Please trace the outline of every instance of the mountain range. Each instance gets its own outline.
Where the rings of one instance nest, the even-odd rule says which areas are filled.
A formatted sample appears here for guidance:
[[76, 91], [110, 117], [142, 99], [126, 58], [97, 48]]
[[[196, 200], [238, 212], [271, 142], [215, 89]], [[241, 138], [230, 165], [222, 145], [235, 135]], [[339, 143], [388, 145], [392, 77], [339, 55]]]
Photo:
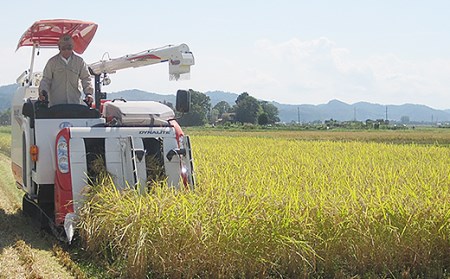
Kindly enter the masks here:
[[[364, 121], [368, 119], [387, 119], [391, 121], [400, 121], [406, 117], [411, 122], [436, 123], [439, 122], [450, 122], [450, 109], [444, 110], [437, 110], [424, 105], [417, 104], [387, 105], [376, 104], [365, 102], [360, 102], [352, 104], [348, 104], [338, 100], [332, 100], [325, 104], [316, 105], [302, 104], [295, 105], [291, 104], [283, 104], [276, 102], [269, 102], [277, 107], [279, 111], [279, 117], [282, 122], [303, 122], [322, 121], [332, 119], [340, 121], [346, 121], [353, 120]], [[151, 100], [160, 102], [165, 101], [175, 103], [175, 95], [165, 95], [134, 89], [111, 93], [108, 93], [108, 99], [121, 98], [128, 100]], [[239, 94], [220, 91], [209, 91], [204, 93], [210, 97], [212, 107], [220, 101], [225, 101], [233, 106]], [[13, 85], [0, 86], [0, 111], [3, 111], [10, 107], [12, 96], [18, 85], [12, 84]]]

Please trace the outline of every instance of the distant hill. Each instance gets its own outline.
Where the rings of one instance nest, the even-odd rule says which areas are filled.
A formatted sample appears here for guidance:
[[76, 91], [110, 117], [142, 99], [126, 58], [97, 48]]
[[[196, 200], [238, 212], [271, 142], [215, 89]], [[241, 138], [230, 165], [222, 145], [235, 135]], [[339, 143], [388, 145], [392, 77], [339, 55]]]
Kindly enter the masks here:
[[211, 105], [213, 106], [220, 102], [221, 101], [225, 101], [231, 105], [234, 105], [236, 100], [239, 95], [239, 94], [227, 92], [219, 91], [209, 91], [204, 93], [211, 98]]
[[[444, 110], [438, 110], [422, 105], [417, 104], [387, 105], [376, 104], [364, 102], [360, 102], [353, 104], [349, 104], [336, 100], [332, 100], [325, 104], [315, 105], [301, 104], [297, 105], [285, 104], [281, 104], [277, 102], [269, 102], [279, 108], [279, 117], [282, 122], [290, 122], [299, 120], [303, 122], [322, 121], [332, 119], [343, 121], [353, 120], [364, 121], [367, 119], [385, 119], [387, 109], [387, 118], [390, 120], [400, 121], [401, 117], [409, 117], [411, 122], [450, 122], [450, 109]], [[176, 99], [175, 95], [166, 95], [148, 92], [136, 89], [132, 89], [123, 91], [108, 93], [108, 99], [123, 98], [127, 100], [150, 100], [162, 102], [164, 101], [174, 103]], [[204, 93], [210, 97], [212, 106], [221, 101], [225, 101], [233, 106], [239, 94], [220, 91], [209, 91]], [[0, 111], [3, 111], [10, 107], [12, 96], [18, 86], [14, 84], [12, 85], [0, 86]]]
[[402, 117], [408, 117], [411, 122], [446, 122], [450, 121], [450, 111], [438, 110], [422, 105], [413, 104], [393, 105], [383, 105], [364, 102], [359, 102], [351, 105], [337, 100], [332, 100], [326, 104], [316, 105], [288, 105], [278, 104], [279, 112], [279, 116], [284, 122], [297, 121], [300, 116], [300, 122], [310, 122], [316, 120], [322, 120], [333, 119], [341, 121], [353, 120], [364, 121], [368, 119], [384, 119], [400, 121]]
[[11, 104], [14, 92], [15, 92], [18, 86], [17, 84], [10, 84], [12, 85], [0, 86], [0, 112], [1, 112], [11, 107]]
[[160, 102], [166, 101], [175, 104], [176, 99], [176, 95], [166, 95], [148, 92], [136, 89], [131, 89], [133, 90], [129, 90], [121, 91], [117, 92], [107, 93], [107, 98], [111, 100], [118, 98], [123, 98], [127, 100], [133, 101], [144, 100], [148, 100]]
[[[297, 105], [285, 104], [281, 104], [277, 102], [270, 102], [279, 109], [279, 117], [282, 122], [298, 121], [303, 122], [322, 121], [332, 119], [343, 121], [353, 120], [364, 121], [368, 119], [385, 119], [387, 110], [387, 118], [390, 120], [400, 121], [402, 117], [407, 116], [413, 122], [446, 122], [450, 121], [450, 109], [446, 110], [437, 110], [424, 105], [414, 104], [392, 105], [384, 105], [365, 102], [360, 102], [353, 104], [348, 104], [338, 100], [332, 100], [325, 104], [315, 105], [301, 104]], [[230, 105], [234, 105], [235, 101], [239, 94], [217, 91], [211, 91], [204, 93], [211, 98], [211, 102], [213, 106], [219, 101], [223, 100], [228, 102]]]

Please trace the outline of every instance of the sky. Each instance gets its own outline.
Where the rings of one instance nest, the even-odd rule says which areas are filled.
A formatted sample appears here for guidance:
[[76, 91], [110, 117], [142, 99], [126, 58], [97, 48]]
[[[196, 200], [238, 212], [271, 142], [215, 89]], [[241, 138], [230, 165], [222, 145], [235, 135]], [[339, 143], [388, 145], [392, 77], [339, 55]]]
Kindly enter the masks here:
[[[93, 0], [63, 1], [23, 1], [19, 5], [14, 1], [3, 1], [0, 22], [3, 27], [0, 31], [0, 86], [14, 83], [16, 78], [30, 66], [31, 47], [23, 47], [16, 51], [18, 41], [23, 32], [37, 20], [61, 18], [93, 21], [99, 25], [96, 35], [82, 57], [89, 64], [101, 60], [106, 52], [113, 58], [171, 44], [187, 43], [195, 58], [189, 80], [169, 81], [167, 63], [119, 71], [110, 77], [113, 82], [102, 91], [111, 92], [130, 89], [137, 89], [162, 94], [174, 94], [177, 89], [191, 89], [202, 92], [219, 90], [239, 94], [245, 92], [259, 99], [289, 104], [322, 104], [335, 99], [351, 104], [361, 101], [382, 104], [422, 104], [438, 109], [450, 109], [450, 1], [388, 0], [345, 0], [335, 1], [277, 0], [177, 1], [113, 1]], [[57, 50], [41, 50], [34, 70], [42, 70], [46, 62]]]

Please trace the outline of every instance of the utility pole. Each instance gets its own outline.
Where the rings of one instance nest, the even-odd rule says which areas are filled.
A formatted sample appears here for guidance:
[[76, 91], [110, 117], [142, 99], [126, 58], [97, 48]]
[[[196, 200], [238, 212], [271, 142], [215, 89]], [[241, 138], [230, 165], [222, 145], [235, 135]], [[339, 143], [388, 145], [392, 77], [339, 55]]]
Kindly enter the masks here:
[[300, 116], [300, 109], [298, 106], [298, 124], [300, 124], [300, 119], [301, 121]]
[[388, 118], [388, 106], [386, 106], [385, 111], [385, 119], [387, 122]]

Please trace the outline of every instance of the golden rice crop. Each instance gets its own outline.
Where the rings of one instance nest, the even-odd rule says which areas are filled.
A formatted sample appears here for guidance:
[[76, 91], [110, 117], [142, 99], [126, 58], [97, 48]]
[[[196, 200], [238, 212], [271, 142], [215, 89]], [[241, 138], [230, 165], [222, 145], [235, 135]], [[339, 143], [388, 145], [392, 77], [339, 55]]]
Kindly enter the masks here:
[[196, 167], [197, 187], [195, 191], [176, 192], [165, 187], [154, 187], [150, 194], [140, 196], [134, 191], [117, 192], [108, 180], [91, 192], [81, 214], [80, 233], [87, 249], [107, 259], [126, 276], [142, 277], [147, 274], [155, 277], [212, 278], [246, 277], [349, 277], [357, 275], [369, 277], [403, 276], [441, 278], [450, 268], [450, 152], [449, 147], [356, 142], [307, 141], [284, 138], [209, 136], [198, 135], [192, 138]]
[[10, 154], [11, 136], [11, 130], [10, 126], [2, 126], [4, 127], [0, 127], [0, 152], [4, 154], [9, 156]]
[[353, 141], [374, 142], [385, 143], [408, 144], [414, 143], [417, 144], [436, 144], [450, 146], [450, 129], [425, 127], [405, 130], [316, 130], [309, 130], [301, 131], [289, 129], [281, 130], [273, 130], [271, 131], [266, 129], [248, 130], [241, 129], [233, 130], [209, 128], [197, 128], [189, 127], [189, 135], [208, 135], [235, 136], [284, 138], [303, 140], [317, 140], [322, 141], [326, 140], [335, 141]]

